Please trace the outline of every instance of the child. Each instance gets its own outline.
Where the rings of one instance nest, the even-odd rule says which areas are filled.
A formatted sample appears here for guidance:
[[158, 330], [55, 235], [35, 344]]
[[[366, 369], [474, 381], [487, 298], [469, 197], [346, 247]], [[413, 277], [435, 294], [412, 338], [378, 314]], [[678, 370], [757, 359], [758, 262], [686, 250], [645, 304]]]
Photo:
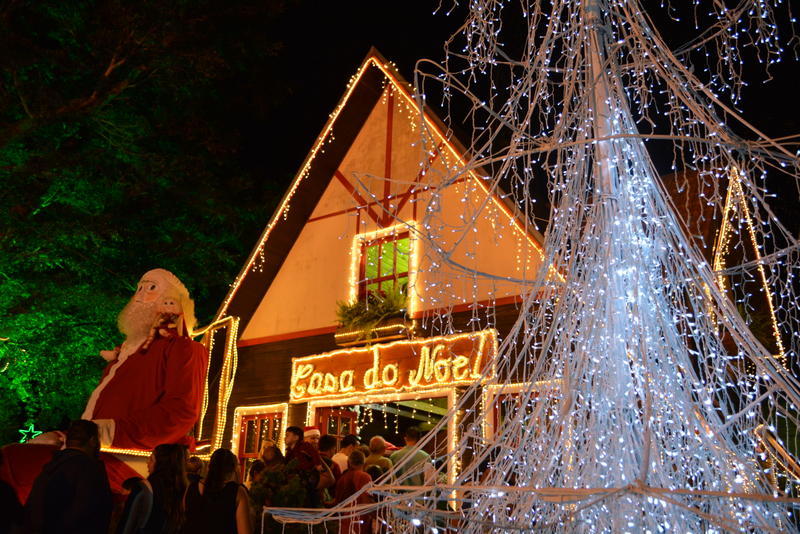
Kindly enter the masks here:
[[[346, 500], [372, 481], [371, 476], [364, 471], [365, 456], [361, 451], [355, 450], [348, 456], [348, 468], [336, 483], [335, 492], [335, 500], [337, 504]], [[340, 534], [368, 534], [371, 530], [372, 514], [362, 514], [352, 518], [343, 518], [340, 522]], [[353, 504], [361, 505], [373, 502], [369, 495], [363, 492]]]

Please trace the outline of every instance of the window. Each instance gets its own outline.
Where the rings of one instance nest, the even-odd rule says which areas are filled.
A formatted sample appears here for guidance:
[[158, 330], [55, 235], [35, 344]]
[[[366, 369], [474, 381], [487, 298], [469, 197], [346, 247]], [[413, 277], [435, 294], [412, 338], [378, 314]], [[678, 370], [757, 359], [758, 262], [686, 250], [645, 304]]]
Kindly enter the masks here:
[[340, 409], [336, 408], [319, 408], [316, 415], [317, 425], [323, 434], [327, 434], [336, 438], [337, 444], [337, 451], [340, 446], [341, 441], [347, 434], [358, 434], [358, 429], [356, 425], [357, 415], [355, 411], [345, 408]]
[[369, 295], [384, 295], [395, 290], [407, 295], [409, 279], [409, 267], [411, 252], [410, 233], [406, 232], [401, 234], [391, 235], [363, 242], [361, 248], [361, 259], [358, 294], [358, 299], [365, 299]]
[[262, 447], [266, 441], [270, 440], [277, 445], [280, 446], [282, 439], [281, 433], [282, 413], [270, 413], [266, 414], [261, 414], [247, 415], [242, 417], [240, 425], [239, 450], [238, 455], [243, 464], [243, 468], [248, 469], [251, 462], [259, 457]]

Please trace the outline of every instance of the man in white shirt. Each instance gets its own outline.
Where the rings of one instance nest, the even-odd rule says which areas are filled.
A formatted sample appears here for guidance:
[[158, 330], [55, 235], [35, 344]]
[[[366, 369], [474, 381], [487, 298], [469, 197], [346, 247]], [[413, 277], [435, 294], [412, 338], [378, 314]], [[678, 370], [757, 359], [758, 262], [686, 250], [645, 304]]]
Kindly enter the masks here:
[[332, 459], [340, 468], [343, 474], [348, 468], [348, 457], [360, 444], [358, 437], [353, 434], [349, 434], [342, 439], [341, 446], [339, 452], [334, 455]]

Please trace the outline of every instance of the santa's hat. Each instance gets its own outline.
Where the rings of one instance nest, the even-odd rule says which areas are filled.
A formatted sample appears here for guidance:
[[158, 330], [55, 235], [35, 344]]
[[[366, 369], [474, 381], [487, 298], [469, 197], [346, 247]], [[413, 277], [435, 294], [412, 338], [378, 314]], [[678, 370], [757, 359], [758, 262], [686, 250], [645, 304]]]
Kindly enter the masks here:
[[304, 429], [304, 436], [305, 438], [312, 437], [320, 437], [321, 433], [318, 427], [314, 426], [306, 426]]

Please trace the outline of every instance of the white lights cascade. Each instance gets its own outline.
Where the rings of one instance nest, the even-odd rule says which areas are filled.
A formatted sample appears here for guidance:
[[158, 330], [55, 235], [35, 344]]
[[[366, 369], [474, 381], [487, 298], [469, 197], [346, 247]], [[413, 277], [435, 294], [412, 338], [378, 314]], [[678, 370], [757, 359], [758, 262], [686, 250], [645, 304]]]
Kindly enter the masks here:
[[[638, 0], [470, 1], [458, 51], [455, 36], [444, 66], [421, 62], [417, 89], [441, 82], [450, 98], [469, 98], [473, 130], [470, 161], [454, 171], [449, 184], [470, 171], [483, 175], [492, 168], [488, 188], [504, 185], [521, 213], [531, 214], [533, 182], [546, 179], [551, 211], [545, 236], [545, 258], [539, 273], [528, 273], [529, 288], [515, 330], [503, 342], [493, 363], [520, 406], [500, 419], [475, 384], [438, 426], [459, 421], [460, 433], [438, 470], [442, 475], [452, 464], [461, 466], [453, 483], [447, 477], [426, 477], [426, 486], [385, 485], [370, 490], [381, 498], [376, 505], [346, 507], [312, 517], [308, 512], [276, 512], [276, 518], [314, 522], [375, 509], [387, 532], [797, 532], [800, 521], [790, 510], [797, 505], [800, 383], [790, 370], [798, 364], [798, 243], [791, 230], [777, 220], [765, 183], [800, 185], [800, 159], [781, 141], [769, 139], [733, 112], [742, 86], [740, 50], [751, 45], [763, 62], [779, 61], [781, 53], [776, 17], [789, 12], [785, 1], [703, 2], [697, 22], [714, 17], [715, 25], [679, 51], [669, 50]], [[704, 201], [719, 226], [734, 227], [724, 240], [727, 250], [751, 250], [737, 260], [709, 263], [695, 237], [700, 222], [681, 216], [651, 160], [645, 145], [648, 140], [672, 143], [675, 171], [690, 170], [709, 189]], [[518, 59], [503, 50], [503, 21], [522, 9], [529, 32]], [[750, 310], [767, 298], [768, 324], [761, 329], [777, 339], [780, 355], [764, 346], [775, 340], [757, 337]], [[732, 182], [740, 205], [732, 225], [726, 201]], [[430, 209], [419, 221], [422, 234], [436, 226], [436, 209]], [[689, 67], [689, 57], [720, 58], [714, 65]], [[726, 124], [748, 130], [755, 141], [746, 141]], [[493, 386], [490, 399], [504, 395], [503, 383]]]

